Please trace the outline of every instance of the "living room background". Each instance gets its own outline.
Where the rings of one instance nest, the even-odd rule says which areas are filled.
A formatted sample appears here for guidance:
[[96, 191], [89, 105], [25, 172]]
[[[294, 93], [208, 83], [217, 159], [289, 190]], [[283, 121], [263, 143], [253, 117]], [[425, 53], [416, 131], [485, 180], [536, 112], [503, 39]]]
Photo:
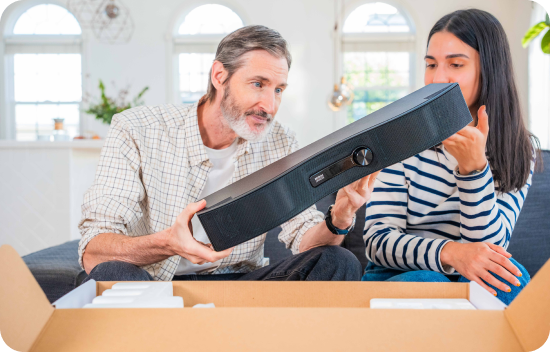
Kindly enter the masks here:
[[[260, 24], [278, 30], [290, 45], [293, 61], [284, 98], [276, 118], [296, 132], [300, 145], [305, 146], [343, 126], [359, 114], [368, 113], [399, 97], [423, 86], [425, 45], [429, 30], [437, 19], [454, 10], [474, 7], [491, 12], [501, 21], [509, 39], [522, 108], [527, 119], [544, 118], [540, 109], [529, 115], [529, 73], [529, 51], [521, 46], [521, 38], [533, 22], [533, 3], [526, 0], [449, 1], [427, 0], [390, 0], [382, 2], [359, 0], [281, 0], [276, 2], [237, 0], [210, 1], [200, 0], [123, 1], [133, 22], [133, 32], [128, 43], [111, 44], [99, 40], [92, 30], [73, 21], [67, 12], [64, 16], [63, 35], [41, 37], [16, 24], [28, 10], [41, 5], [58, 6], [62, 13], [68, 4], [62, 0], [22, 0], [12, 4], [4, 11], [0, 24], [0, 139], [9, 140], [0, 145], [0, 162], [9, 165], [0, 176], [0, 221], [9, 225], [0, 229], [0, 243], [12, 244], [22, 255], [79, 237], [77, 226], [83, 194], [92, 183], [101, 147], [101, 141], [88, 141], [76, 149], [69, 141], [63, 148], [53, 149], [37, 142], [17, 143], [16, 110], [33, 108], [47, 132], [53, 129], [53, 122], [46, 112], [48, 105], [61, 106], [70, 117], [64, 123], [71, 136], [97, 134], [101, 139], [106, 136], [109, 126], [84, 112], [90, 104], [81, 100], [88, 96], [95, 102], [99, 97], [99, 80], [105, 82], [107, 96], [116, 96], [119, 90], [129, 87], [129, 96], [133, 97], [146, 86], [150, 88], [142, 98], [147, 105], [192, 101], [200, 95], [213, 53], [223, 34], [210, 34], [220, 29], [199, 29], [204, 18], [217, 12], [223, 31], [229, 31], [241, 25]], [[22, 73], [42, 74], [45, 68], [39, 68], [53, 55], [64, 60], [53, 59], [41, 89], [43, 96], [25, 96], [20, 103], [15, 98], [17, 68], [23, 67]], [[335, 112], [328, 108], [327, 102], [334, 86], [344, 75], [356, 90], [355, 104]], [[378, 23], [380, 30], [353, 27], [352, 13], [368, 7], [391, 19], [389, 23]], [[381, 73], [378, 80], [362, 80], [360, 67], [366, 62], [375, 62], [374, 69], [391, 67], [392, 75]], [[68, 83], [48, 82], [56, 71], [62, 73]], [[545, 134], [548, 122], [530, 124], [537, 128], [536, 134]], [[39, 132], [28, 132], [20, 139], [34, 140]], [[25, 89], [32, 86], [32, 77], [27, 77]], [[21, 55], [17, 63], [14, 55]], [[335, 21], [340, 25], [335, 32]]]

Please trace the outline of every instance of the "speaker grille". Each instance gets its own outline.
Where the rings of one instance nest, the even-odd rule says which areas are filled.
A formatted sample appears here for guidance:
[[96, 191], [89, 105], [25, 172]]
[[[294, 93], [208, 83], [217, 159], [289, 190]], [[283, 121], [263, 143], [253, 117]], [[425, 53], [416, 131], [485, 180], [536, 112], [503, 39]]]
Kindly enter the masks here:
[[[471, 117], [463, 99], [459, 88], [456, 86], [432, 102], [407, 113], [400, 117], [371, 129], [358, 134], [315, 156], [268, 184], [233, 201], [204, 213], [199, 214], [199, 218], [216, 251], [229, 248], [258, 236], [294, 217], [324, 197], [353, 182], [367, 175], [406, 159], [438, 144], [458, 131], [471, 121]], [[352, 168], [314, 188], [310, 184], [309, 177], [340, 159], [350, 155], [358, 146], [366, 146], [372, 150], [374, 157], [372, 162], [367, 166]]]

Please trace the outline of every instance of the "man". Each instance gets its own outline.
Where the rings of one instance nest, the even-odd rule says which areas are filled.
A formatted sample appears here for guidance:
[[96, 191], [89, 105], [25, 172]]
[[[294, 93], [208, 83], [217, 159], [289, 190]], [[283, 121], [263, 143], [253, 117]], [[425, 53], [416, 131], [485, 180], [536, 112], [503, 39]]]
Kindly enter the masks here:
[[231, 33], [220, 42], [210, 74], [208, 92], [200, 101], [190, 106], [169, 105], [133, 108], [115, 116], [103, 149], [94, 184], [85, 195], [82, 220], [79, 227], [82, 235], [79, 248], [80, 264], [92, 278], [100, 281], [217, 279], [266, 280], [359, 280], [361, 276], [360, 263], [350, 252], [338, 246], [343, 239], [331, 225], [344, 232], [352, 227], [356, 210], [369, 199], [375, 177], [360, 180], [340, 191], [328, 221], [313, 206], [283, 225], [279, 238], [295, 255], [288, 259], [262, 268], [264, 235], [222, 252], [214, 251], [201, 225], [193, 215], [205, 207], [204, 197], [299, 149], [294, 134], [274, 120], [284, 92], [291, 60], [286, 41], [275, 31], [262, 26], [248, 26]]

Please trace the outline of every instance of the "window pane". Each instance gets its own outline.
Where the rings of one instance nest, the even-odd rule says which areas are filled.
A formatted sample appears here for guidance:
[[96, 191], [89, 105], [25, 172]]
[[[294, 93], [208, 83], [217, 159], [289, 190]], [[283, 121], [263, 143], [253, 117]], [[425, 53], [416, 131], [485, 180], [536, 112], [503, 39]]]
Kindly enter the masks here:
[[191, 103], [197, 101], [206, 93], [210, 69], [214, 58], [215, 54], [211, 53], [186, 53], [179, 55], [180, 95], [181, 94], [182, 103]]
[[32, 7], [20, 16], [15, 25], [14, 30], [14, 34], [61, 35], [77, 35], [81, 34], [81, 29], [75, 17], [67, 10], [60, 6], [48, 4], [43, 4]]
[[64, 128], [72, 139], [78, 134], [79, 118], [79, 104], [16, 104], [15, 109], [16, 135], [16, 140], [37, 140], [37, 135], [51, 135], [54, 128], [54, 118], [64, 118]]
[[344, 24], [343, 31], [345, 33], [370, 33], [393, 32], [409, 32], [410, 29], [406, 20], [398, 11], [396, 8], [388, 4], [381, 2], [377, 2], [375, 3], [370, 3], [360, 6], [351, 13], [347, 18]]
[[353, 103], [349, 106], [347, 116], [348, 123], [355, 121], [408, 94], [410, 90], [409, 73], [409, 53], [405, 52], [347, 52], [343, 54], [344, 60], [344, 71], [346, 79], [353, 88], [355, 96]]
[[76, 102], [81, 100], [82, 93], [81, 72], [81, 58], [80, 54], [14, 54], [14, 93], [16, 102], [43, 102], [47, 101], [58, 102]]
[[354, 88], [365, 87], [388, 86], [394, 87], [403, 86], [409, 86], [409, 52], [344, 52], [344, 69], [347, 80]]
[[243, 22], [237, 14], [230, 9], [224, 6], [215, 4], [206, 4], [198, 7], [194, 9], [186, 16], [184, 21], [180, 27], [178, 33], [190, 35], [197, 34], [224, 34], [229, 33], [243, 26]]

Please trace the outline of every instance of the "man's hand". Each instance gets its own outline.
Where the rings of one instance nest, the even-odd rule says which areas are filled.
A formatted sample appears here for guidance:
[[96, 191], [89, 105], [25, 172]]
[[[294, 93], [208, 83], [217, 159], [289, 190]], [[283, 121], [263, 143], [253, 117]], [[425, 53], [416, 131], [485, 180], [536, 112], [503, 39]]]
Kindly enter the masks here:
[[[349, 227], [357, 210], [369, 200], [374, 187], [374, 183], [379, 172], [377, 172], [361, 179], [343, 188], [337, 193], [337, 197], [331, 213], [333, 225], [340, 229], [345, 229]], [[315, 247], [331, 245], [340, 245], [346, 236], [337, 235], [333, 234], [328, 228], [324, 220], [305, 232], [300, 243], [299, 250], [301, 253]]]
[[474, 281], [491, 293], [496, 296], [497, 292], [486, 284], [487, 283], [505, 292], [510, 292], [511, 289], [504, 283], [496, 278], [495, 279], [494, 273], [515, 286], [519, 286], [520, 283], [516, 276], [521, 276], [521, 271], [508, 259], [512, 256], [505, 249], [495, 244], [482, 242], [476, 243], [468, 243], [448, 242], [443, 248], [440, 255], [440, 259], [443, 264], [451, 266], [463, 276], [469, 280]]
[[351, 225], [354, 216], [358, 209], [367, 202], [369, 201], [373, 190], [375, 181], [380, 171], [378, 171], [359, 180], [343, 188], [338, 191], [335, 203], [332, 209], [332, 221], [333, 225], [340, 229], [346, 229]]
[[459, 168], [460, 175], [467, 175], [473, 171], [484, 169], [487, 164], [487, 160], [485, 151], [487, 139], [489, 131], [488, 118], [486, 108], [483, 104], [478, 111], [478, 122], [476, 127], [471, 126], [467, 126], [449, 138], [442, 142], [448, 152], [457, 160]]
[[189, 204], [177, 218], [174, 224], [170, 229], [170, 238], [169, 245], [173, 252], [187, 259], [194, 264], [203, 264], [207, 262], [214, 262], [222, 259], [230, 255], [233, 249], [231, 248], [217, 253], [210, 244], [205, 244], [195, 239], [192, 232], [191, 220], [195, 213], [203, 209], [206, 205], [206, 201], [202, 200], [198, 202]]

